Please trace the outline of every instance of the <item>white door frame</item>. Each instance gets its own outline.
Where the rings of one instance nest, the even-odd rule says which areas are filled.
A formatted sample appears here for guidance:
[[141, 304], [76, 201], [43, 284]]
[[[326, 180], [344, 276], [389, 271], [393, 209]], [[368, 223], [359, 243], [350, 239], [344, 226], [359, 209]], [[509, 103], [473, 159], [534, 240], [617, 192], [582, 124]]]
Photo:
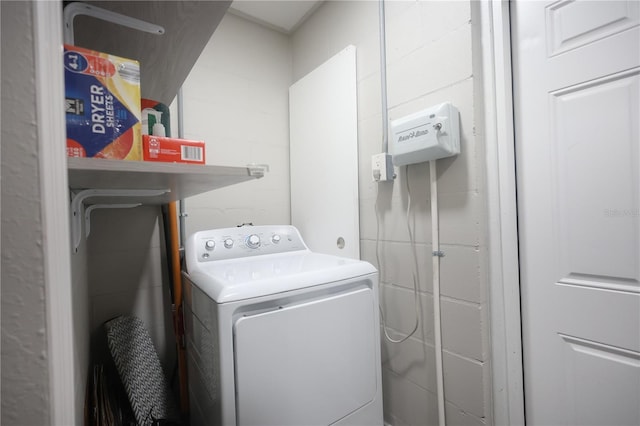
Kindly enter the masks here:
[[495, 425], [525, 425], [521, 325], [516, 192], [515, 151], [513, 112], [510, 21], [508, 1], [491, 0], [479, 2], [482, 52], [482, 79], [487, 173], [486, 177], [487, 191], [487, 232], [489, 275], [488, 295], [489, 307], [493, 420]]
[[81, 422], [82, 407], [75, 403], [82, 400], [84, 384], [76, 384], [72, 291], [70, 264], [69, 217], [69, 199], [67, 169], [65, 117], [61, 102], [64, 98], [64, 82], [62, 56], [62, 5], [60, 1], [47, 2], [33, 1], [33, 24], [34, 32], [36, 101], [43, 238], [45, 293], [47, 311], [46, 324], [49, 366], [49, 391], [50, 417], [52, 425], [69, 425]]

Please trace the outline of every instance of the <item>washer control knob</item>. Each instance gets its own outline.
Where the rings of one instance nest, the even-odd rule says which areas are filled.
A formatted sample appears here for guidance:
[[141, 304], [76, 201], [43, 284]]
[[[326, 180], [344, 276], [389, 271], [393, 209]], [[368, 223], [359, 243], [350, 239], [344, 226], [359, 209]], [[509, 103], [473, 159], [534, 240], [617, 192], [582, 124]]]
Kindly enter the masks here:
[[208, 250], [213, 250], [215, 247], [215, 241], [213, 240], [207, 240], [205, 243], [205, 248]]
[[233, 247], [234, 243], [233, 239], [229, 238], [228, 238], [224, 240], [224, 247], [228, 249], [231, 249]]
[[260, 238], [257, 234], [253, 234], [249, 236], [248, 236], [246, 240], [246, 243], [249, 248], [255, 249], [259, 247], [260, 245]]
[[274, 234], [271, 239], [271, 240], [274, 244], [278, 244], [279, 243], [281, 239], [280, 235], [276, 234]]

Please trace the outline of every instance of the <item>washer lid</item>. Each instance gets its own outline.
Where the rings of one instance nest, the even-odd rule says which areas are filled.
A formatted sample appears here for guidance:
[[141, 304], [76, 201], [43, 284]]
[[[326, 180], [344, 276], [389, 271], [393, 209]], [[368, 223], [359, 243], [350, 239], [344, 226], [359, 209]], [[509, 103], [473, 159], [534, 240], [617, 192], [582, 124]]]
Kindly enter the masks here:
[[218, 303], [224, 303], [300, 289], [361, 276], [378, 272], [369, 262], [305, 251], [291, 253], [281, 253], [250, 258], [232, 259], [198, 264], [187, 273], [192, 282]]

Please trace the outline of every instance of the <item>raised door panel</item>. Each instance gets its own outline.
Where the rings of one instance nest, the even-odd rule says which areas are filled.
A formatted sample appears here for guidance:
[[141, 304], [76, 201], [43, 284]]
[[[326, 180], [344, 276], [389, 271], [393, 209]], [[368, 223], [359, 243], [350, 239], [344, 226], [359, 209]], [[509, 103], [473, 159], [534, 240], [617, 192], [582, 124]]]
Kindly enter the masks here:
[[560, 283], [639, 292], [640, 229], [638, 225], [640, 190], [640, 165], [638, 148], [640, 112], [637, 93], [640, 93], [640, 71], [635, 69], [550, 93], [549, 111], [551, 159], [553, 165], [555, 198], [553, 207], [555, 211], [557, 244], [559, 251]]

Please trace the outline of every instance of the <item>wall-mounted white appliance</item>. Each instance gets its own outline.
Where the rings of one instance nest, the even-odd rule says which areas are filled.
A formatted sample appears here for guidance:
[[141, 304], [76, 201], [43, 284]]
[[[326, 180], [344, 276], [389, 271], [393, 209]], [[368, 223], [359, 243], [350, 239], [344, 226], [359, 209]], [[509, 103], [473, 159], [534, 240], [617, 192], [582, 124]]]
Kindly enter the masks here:
[[460, 154], [459, 112], [456, 107], [447, 102], [414, 113], [392, 121], [391, 126], [392, 137], [389, 145], [389, 149], [392, 156], [394, 165], [398, 166], [423, 162], [447, 157]]

